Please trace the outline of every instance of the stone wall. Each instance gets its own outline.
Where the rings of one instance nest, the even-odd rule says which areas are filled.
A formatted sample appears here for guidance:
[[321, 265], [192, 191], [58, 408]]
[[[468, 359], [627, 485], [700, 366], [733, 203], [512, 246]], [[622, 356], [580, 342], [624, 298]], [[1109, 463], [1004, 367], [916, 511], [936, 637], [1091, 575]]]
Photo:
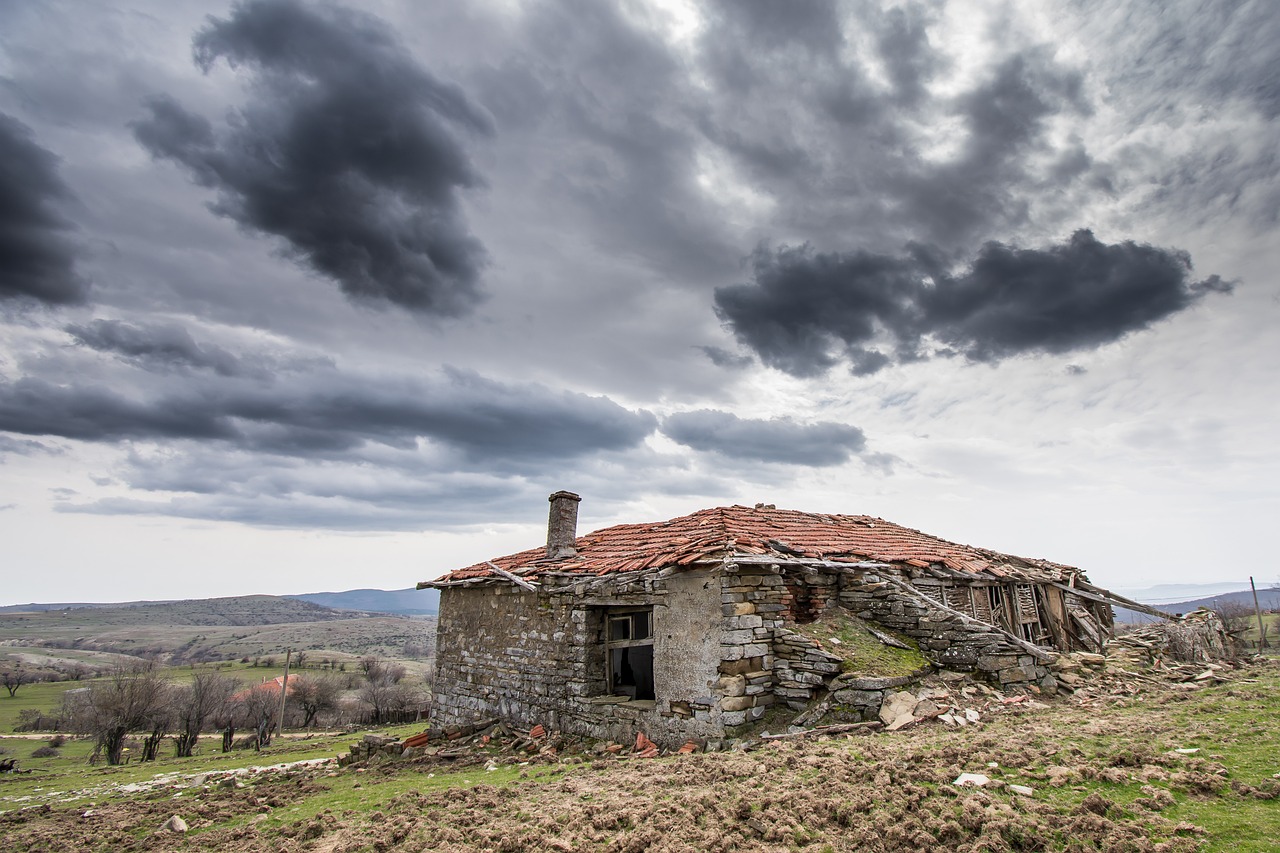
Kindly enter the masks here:
[[[618, 591], [577, 589], [570, 582], [549, 583], [535, 593], [505, 583], [442, 589], [438, 630], [436, 677], [431, 714], [432, 725], [460, 725], [495, 716], [529, 728], [540, 723], [553, 730], [625, 742], [642, 732], [664, 747], [675, 747], [690, 738], [718, 739], [723, 733], [718, 682], [723, 624], [719, 572], [695, 569], [665, 578], [649, 579], [639, 584], [620, 584]], [[613, 607], [652, 606], [655, 699], [637, 700], [608, 694], [603, 616]]]
[[896, 630], [916, 640], [925, 656], [938, 665], [949, 669], [979, 672], [1001, 686], [1014, 686], [1031, 683], [1050, 689], [1057, 687], [1046, 666], [995, 627], [964, 618], [932, 605], [928, 600], [910, 595], [871, 572], [856, 581], [848, 580], [841, 584], [838, 596], [840, 604], [859, 616]]
[[[442, 589], [438, 629], [436, 685], [431, 715], [433, 725], [460, 725], [494, 717], [532, 728], [538, 724], [564, 732], [627, 742], [640, 731], [668, 749], [694, 737], [714, 741], [760, 720], [776, 701], [800, 711], [816, 700], [830, 701], [847, 715], [874, 718], [885, 691], [901, 686], [898, 679], [855, 678], [840, 673], [840, 658], [782, 627], [787, 620], [809, 622], [834, 605], [914, 638], [925, 656], [941, 667], [982, 672], [998, 684], [1054, 686], [1046, 667], [996, 629], [948, 612], [902, 590], [872, 572], [861, 576], [769, 564], [729, 564], [621, 579], [601, 586], [594, 579], [552, 578], [534, 593], [506, 582]], [[610, 607], [652, 607], [655, 699], [637, 700], [608, 694], [604, 618]]]

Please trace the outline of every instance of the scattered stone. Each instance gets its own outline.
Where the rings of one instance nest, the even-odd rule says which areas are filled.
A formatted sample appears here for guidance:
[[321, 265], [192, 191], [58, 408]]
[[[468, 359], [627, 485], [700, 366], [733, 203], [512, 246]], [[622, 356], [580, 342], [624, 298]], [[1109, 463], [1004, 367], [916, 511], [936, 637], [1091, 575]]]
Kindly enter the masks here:
[[986, 775], [978, 773], [970, 773], [966, 772], [960, 774], [953, 782], [954, 785], [960, 787], [984, 787], [991, 783], [991, 779]]
[[911, 715], [918, 701], [912, 693], [903, 691], [890, 694], [885, 698], [878, 715], [880, 720], [888, 727], [905, 714]]
[[173, 815], [160, 827], [161, 831], [166, 831], [180, 833], [186, 833], [189, 829], [188, 824], [179, 815]]
[[917, 718], [911, 713], [907, 712], [898, 717], [885, 728], [885, 731], [897, 731], [910, 725], [917, 722]]
[[1050, 786], [1055, 787], [1063, 787], [1069, 783], [1077, 779], [1079, 775], [1075, 769], [1063, 766], [1051, 766], [1045, 770]]
[[1017, 784], [1008, 784], [1007, 789], [1012, 792], [1020, 795], [1029, 797], [1034, 794], [1034, 790], [1030, 787]]

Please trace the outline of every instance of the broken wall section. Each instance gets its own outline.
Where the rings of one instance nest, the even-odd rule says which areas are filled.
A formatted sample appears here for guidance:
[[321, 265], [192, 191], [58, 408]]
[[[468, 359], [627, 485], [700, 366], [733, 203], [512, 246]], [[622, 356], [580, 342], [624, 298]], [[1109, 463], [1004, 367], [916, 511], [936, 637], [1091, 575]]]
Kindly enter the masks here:
[[1039, 658], [1007, 637], [1000, 629], [934, 606], [923, 594], [913, 596], [875, 573], [867, 573], [856, 580], [850, 579], [841, 584], [838, 602], [860, 617], [896, 630], [916, 640], [923, 654], [939, 666], [956, 670], [977, 672], [1004, 688], [1035, 684], [1046, 691], [1056, 689], [1056, 683], [1046, 666], [1053, 657], [1046, 654]]

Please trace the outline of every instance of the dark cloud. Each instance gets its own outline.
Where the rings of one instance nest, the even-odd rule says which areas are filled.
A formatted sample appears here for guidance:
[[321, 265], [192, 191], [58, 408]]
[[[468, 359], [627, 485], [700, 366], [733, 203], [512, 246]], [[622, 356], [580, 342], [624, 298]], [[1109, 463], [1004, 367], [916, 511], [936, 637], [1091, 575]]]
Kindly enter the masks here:
[[1094, 192], [1095, 173], [1104, 171], [1079, 139], [1063, 141], [1050, 132], [1057, 118], [1076, 118], [1092, 110], [1081, 73], [1056, 61], [1051, 48], [1032, 45], [1012, 49], [958, 93], [950, 86], [934, 86], [952, 64], [945, 43], [929, 37], [940, 13], [937, 4], [908, 3], [881, 10], [871, 4], [803, 3], [787, 26], [775, 25], [773, 8], [732, 2], [715, 4], [695, 61], [708, 84], [694, 107], [702, 134], [732, 163], [741, 179], [773, 206], [772, 227], [827, 245], [857, 233], [861, 244], [876, 247], [917, 239], [952, 250], [1070, 209], [1058, 194]]
[[197, 343], [186, 329], [176, 324], [135, 326], [116, 320], [97, 319], [89, 323], [68, 325], [65, 330], [80, 344], [101, 352], [112, 353], [133, 364], [181, 369], [188, 368], [207, 369], [227, 377], [241, 375], [246, 372], [239, 360], [232, 354], [217, 346]]
[[220, 130], [165, 95], [148, 101], [149, 116], [133, 125], [136, 138], [156, 157], [171, 159], [187, 167], [198, 184], [218, 191], [213, 210], [246, 228], [284, 238], [289, 252], [320, 274], [335, 279], [349, 297], [444, 316], [464, 314], [479, 300], [478, 280], [486, 252], [469, 230], [458, 200], [458, 191], [485, 183], [467, 155], [466, 136], [492, 134], [491, 118], [457, 86], [440, 80], [419, 66], [385, 25], [368, 15], [326, 5], [312, 6], [289, 0], [253, 0], [235, 5], [229, 19], [214, 19], [194, 37], [195, 60], [206, 71], [220, 59], [250, 72], [252, 99]]
[[701, 135], [693, 120], [691, 106], [700, 96], [689, 79], [687, 62], [654, 30], [622, 5], [584, 0], [565, 0], [522, 8], [510, 43], [503, 46], [501, 63], [475, 71], [475, 87], [505, 130], [497, 144], [513, 206], [525, 210], [522, 195], [532, 198], [520, 227], [550, 225], [556, 241], [567, 232], [573, 242], [587, 242], [657, 271], [678, 283], [704, 280], [731, 266], [739, 252], [726, 235], [721, 209], [699, 184]]
[[88, 284], [75, 272], [76, 249], [66, 235], [73, 227], [56, 211], [56, 205], [69, 199], [71, 195], [57, 173], [57, 158], [35, 142], [31, 129], [11, 116], [0, 113], [0, 299], [32, 300], [51, 305], [82, 303], [87, 297]]
[[865, 450], [865, 436], [861, 430], [852, 426], [831, 422], [804, 424], [785, 418], [763, 419], [744, 419], [727, 412], [712, 410], [698, 410], [671, 415], [663, 421], [662, 432], [677, 442], [701, 451], [712, 452], [735, 459], [813, 466], [829, 466], [842, 464]]
[[1044, 249], [1019, 249], [994, 242], [985, 244], [964, 274], [952, 275], [941, 252], [918, 244], [905, 255], [894, 257], [859, 251], [845, 254], [815, 252], [809, 247], [758, 250], [753, 257], [754, 282], [716, 289], [716, 310], [741, 342], [755, 351], [765, 363], [797, 376], [815, 375], [843, 362], [856, 374], [869, 374], [893, 362], [903, 363], [928, 357], [930, 344], [977, 361], [994, 362], [1023, 353], [1062, 353], [1091, 349], [1112, 342], [1191, 306], [1209, 292], [1229, 293], [1233, 287], [1216, 276], [1193, 282], [1188, 254], [1130, 242], [1105, 245], [1083, 229], [1065, 243]]
[[509, 386], [466, 371], [448, 370], [436, 382], [366, 381], [336, 374], [292, 381], [287, 389], [237, 383], [195, 384], [182, 391], [156, 396], [128, 395], [95, 385], [57, 385], [34, 377], [0, 384], [0, 430], [27, 435], [51, 435], [90, 441], [195, 439], [222, 441], [236, 447], [281, 454], [307, 456], [345, 453], [369, 441], [399, 448], [413, 447], [420, 438], [477, 461], [533, 464], [636, 446], [655, 429], [656, 421], [650, 413], [630, 411], [605, 398], [552, 390], [536, 385]]
[[695, 348], [703, 352], [710, 361], [718, 367], [730, 369], [742, 369], [748, 367], [754, 363], [754, 358], [750, 356], [731, 352], [723, 348], [715, 346], [699, 346]]

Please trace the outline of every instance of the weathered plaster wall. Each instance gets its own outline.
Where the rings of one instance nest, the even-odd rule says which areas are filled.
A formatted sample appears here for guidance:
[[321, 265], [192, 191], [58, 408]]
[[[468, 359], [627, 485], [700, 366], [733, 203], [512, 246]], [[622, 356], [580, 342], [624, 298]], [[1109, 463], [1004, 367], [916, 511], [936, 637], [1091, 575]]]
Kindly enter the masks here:
[[[486, 585], [442, 590], [438, 631], [437, 672], [431, 715], [432, 724], [449, 727], [495, 716], [529, 728], [539, 723], [565, 732], [626, 742], [642, 731], [662, 746], [675, 747], [690, 737], [717, 739], [722, 736], [721, 711], [714, 690], [721, 650], [720, 581], [718, 573], [702, 570], [651, 581], [615, 595], [587, 592], [580, 595], [565, 587], [526, 592], [513, 585]], [[603, 616], [609, 607], [653, 605], [655, 700], [630, 700], [606, 694]]]
[[661, 704], [687, 702], [708, 696], [713, 692], [720, 658], [721, 619], [719, 615], [720, 599], [720, 578], [715, 574], [702, 570], [672, 576], [665, 581], [667, 591], [666, 606], [654, 610], [655, 653], [654, 658], [656, 699]]

